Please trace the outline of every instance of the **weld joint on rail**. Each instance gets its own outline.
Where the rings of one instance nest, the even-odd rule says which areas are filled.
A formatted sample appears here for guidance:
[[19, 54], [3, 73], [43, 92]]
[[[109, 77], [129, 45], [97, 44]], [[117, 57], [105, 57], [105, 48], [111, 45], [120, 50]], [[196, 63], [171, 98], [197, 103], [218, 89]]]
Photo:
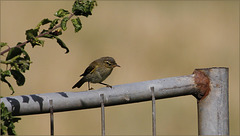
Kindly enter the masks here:
[[194, 75], [194, 81], [196, 85], [197, 91], [192, 95], [197, 98], [199, 102], [200, 101], [203, 100], [209, 93], [211, 91], [210, 86], [210, 80], [207, 74], [204, 70], [205, 69], [196, 69], [196, 71], [195, 69], [193, 73]]

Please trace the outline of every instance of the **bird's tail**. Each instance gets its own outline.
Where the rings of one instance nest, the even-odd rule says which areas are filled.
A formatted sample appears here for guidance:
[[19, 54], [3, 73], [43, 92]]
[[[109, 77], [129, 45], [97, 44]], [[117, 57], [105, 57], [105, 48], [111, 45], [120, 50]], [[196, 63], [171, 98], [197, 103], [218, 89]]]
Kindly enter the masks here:
[[85, 78], [83, 78], [79, 80], [72, 88], [73, 90], [75, 87], [79, 88], [86, 82]]

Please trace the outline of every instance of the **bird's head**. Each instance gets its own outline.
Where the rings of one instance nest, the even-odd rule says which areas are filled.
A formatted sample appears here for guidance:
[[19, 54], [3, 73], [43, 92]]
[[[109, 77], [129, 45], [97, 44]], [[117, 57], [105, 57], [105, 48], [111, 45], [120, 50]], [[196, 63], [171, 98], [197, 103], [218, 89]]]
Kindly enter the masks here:
[[105, 67], [110, 68], [120, 67], [112, 57], [103, 57], [101, 58], [103, 62]]

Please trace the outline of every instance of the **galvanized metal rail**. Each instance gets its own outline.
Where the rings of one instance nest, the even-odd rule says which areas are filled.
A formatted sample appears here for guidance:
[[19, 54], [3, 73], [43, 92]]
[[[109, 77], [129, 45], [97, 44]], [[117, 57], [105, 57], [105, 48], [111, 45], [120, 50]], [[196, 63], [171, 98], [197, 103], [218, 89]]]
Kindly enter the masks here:
[[[105, 135], [105, 120], [104, 107], [108, 106], [132, 103], [153, 100], [153, 135], [156, 135], [155, 110], [155, 99], [160, 99], [188, 95], [192, 95], [198, 99], [198, 119], [199, 135], [229, 135], [229, 121], [228, 98], [228, 68], [220, 67], [213, 67], [215, 68], [197, 69], [191, 75], [161, 79], [136, 83], [113, 86], [113, 88], [103, 88], [96, 90], [92, 90], [80, 92], [61, 92], [42, 94], [25, 95], [0, 98], [2, 103], [3, 101], [5, 105], [15, 116], [46, 113], [50, 113], [49, 108], [54, 107], [54, 112], [60, 112], [64, 111], [77, 110], [100, 107], [102, 112], [102, 135]], [[49, 105], [49, 100], [53, 100], [53, 105]]]
[[206, 87], [206, 97], [201, 99], [197, 104], [198, 106], [198, 130], [200, 135], [229, 135], [229, 107], [228, 90], [229, 84], [228, 86], [229, 73], [227, 68], [214, 68], [210, 69], [203, 69], [202, 72], [206, 73], [209, 79], [209, 83]]

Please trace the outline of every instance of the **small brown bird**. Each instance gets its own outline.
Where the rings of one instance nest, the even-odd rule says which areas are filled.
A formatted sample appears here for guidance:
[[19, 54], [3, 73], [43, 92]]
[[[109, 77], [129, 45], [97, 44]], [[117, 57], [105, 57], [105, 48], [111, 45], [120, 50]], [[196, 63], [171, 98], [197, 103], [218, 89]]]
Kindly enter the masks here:
[[99, 83], [108, 87], [112, 88], [112, 86], [104, 83], [102, 83], [111, 73], [114, 67], [120, 67], [115, 61], [112, 57], [102, 57], [92, 62], [86, 69], [83, 74], [79, 75], [82, 76], [84, 76], [71, 88], [74, 89], [75, 87], [79, 88], [86, 82], [88, 82], [88, 89], [90, 90], [94, 89], [90, 87], [90, 83]]

